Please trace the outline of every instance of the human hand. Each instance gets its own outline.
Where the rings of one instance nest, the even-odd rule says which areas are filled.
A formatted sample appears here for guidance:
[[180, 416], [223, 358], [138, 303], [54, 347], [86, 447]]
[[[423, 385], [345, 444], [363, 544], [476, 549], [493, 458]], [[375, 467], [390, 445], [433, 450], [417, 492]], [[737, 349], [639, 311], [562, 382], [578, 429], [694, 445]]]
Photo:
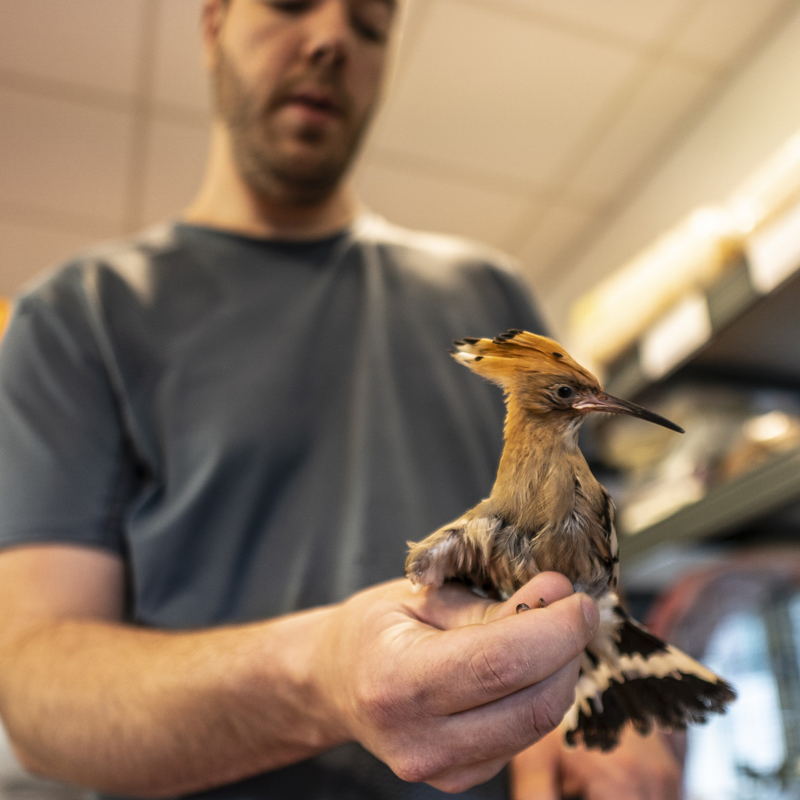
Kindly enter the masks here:
[[625, 731], [617, 748], [607, 753], [582, 747], [568, 748], [565, 744], [562, 731], [556, 730], [514, 758], [511, 765], [512, 785], [511, 800], [555, 800], [578, 797], [582, 800], [678, 800], [681, 796], [681, 770], [677, 760], [667, 745], [662, 734], [657, 732], [643, 737], [630, 728]]
[[[333, 717], [342, 728], [342, 738], [360, 742], [405, 781], [428, 783], [445, 791], [461, 791], [492, 778], [513, 756], [555, 728], [572, 702], [579, 666], [578, 657], [595, 632], [598, 618], [596, 606], [586, 595], [574, 595], [570, 581], [554, 572], [538, 575], [504, 603], [482, 599], [457, 584], [419, 590], [403, 579], [363, 591], [334, 609], [317, 660], [324, 673], [322, 695], [333, 705]], [[519, 603], [526, 603], [535, 610], [516, 615]], [[541, 597], [548, 607], [537, 609]]]

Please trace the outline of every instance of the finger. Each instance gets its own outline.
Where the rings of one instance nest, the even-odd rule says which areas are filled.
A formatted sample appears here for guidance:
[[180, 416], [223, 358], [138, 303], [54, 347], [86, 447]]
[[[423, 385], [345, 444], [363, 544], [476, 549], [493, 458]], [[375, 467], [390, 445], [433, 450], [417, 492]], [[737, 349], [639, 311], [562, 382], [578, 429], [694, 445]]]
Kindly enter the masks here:
[[462, 584], [448, 583], [436, 589], [426, 587], [411, 594], [407, 606], [417, 619], [440, 630], [446, 630], [489, 621], [514, 614], [519, 603], [525, 602], [533, 608], [538, 608], [540, 598], [550, 604], [573, 594], [572, 583], [564, 576], [553, 571], [537, 575], [507, 601], [503, 602], [480, 597]]
[[486, 620], [498, 619], [517, 614], [520, 605], [527, 606], [529, 610], [541, 610], [554, 603], [573, 595], [574, 591], [573, 585], [565, 576], [555, 572], [547, 572], [538, 575], [522, 587], [506, 602], [497, 604], [487, 609]]
[[574, 700], [574, 691], [580, 665], [577, 658], [546, 679], [512, 695], [472, 710], [453, 715], [446, 720], [442, 733], [447, 740], [458, 744], [459, 753], [464, 763], [481, 762], [498, 758], [509, 759], [555, 729]]
[[500, 699], [546, 679], [574, 660], [589, 642], [596, 627], [596, 607], [586, 595], [576, 594], [553, 603], [545, 608], [504, 617], [482, 624], [475, 624], [426, 636], [410, 637], [403, 651], [406, 662], [403, 666], [414, 698], [423, 705], [423, 711], [431, 715], [444, 716], [474, 708]]

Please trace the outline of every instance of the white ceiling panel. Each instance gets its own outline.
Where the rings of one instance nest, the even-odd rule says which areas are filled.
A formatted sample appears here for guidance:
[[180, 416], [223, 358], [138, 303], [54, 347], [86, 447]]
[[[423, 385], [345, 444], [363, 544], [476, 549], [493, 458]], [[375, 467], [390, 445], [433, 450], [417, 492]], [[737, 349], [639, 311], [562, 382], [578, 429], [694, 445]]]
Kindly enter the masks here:
[[590, 197], [603, 202], [610, 202], [626, 185], [635, 173], [647, 165], [669, 141], [680, 123], [711, 89], [712, 81], [707, 75], [662, 61], [639, 87], [610, 129], [598, 139], [588, 160], [580, 168], [567, 188], [573, 193]]
[[772, 21], [777, 11], [786, 4], [786, 0], [707, 0], [699, 8], [685, 29], [674, 43], [673, 50], [705, 61], [717, 67], [722, 67], [738, 58]]
[[547, 273], [565, 252], [572, 247], [596, 220], [596, 212], [592, 209], [562, 204], [553, 204], [537, 223], [534, 233], [517, 253], [524, 266], [526, 273], [535, 287], [539, 284], [549, 284], [553, 278]]
[[177, 217], [190, 201], [199, 187], [204, 167], [209, 138], [206, 128], [155, 120], [149, 127], [147, 163], [145, 182], [143, 219], [145, 225]]
[[660, 38], [675, 19], [681, 15], [690, 3], [696, 4], [696, 0], [503, 0], [508, 4], [539, 12], [560, 20], [608, 34], [619, 36], [641, 44], [650, 43]]
[[70, 216], [97, 218], [108, 222], [121, 223], [125, 202], [132, 121], [131, 114], [106, 110], [0, 89], [0, 202], [40, 208]]
[[472, 186], [406, 169], [371, 162], [363, 164], [357, 173], [355, 182], [360, 197], [367, 206], [395, 223], [413, 228], [459, 235], [494, 245], [501, 248], [506, 247], [508, 234], [518, 225], [529, 207], [525, 198], [488, 189]]
[[47, 268], [60, 264], [80, 250], [97, 243], [99, 233], [93, 235], [87, 232], [77, 233], [53, 229], [37, 225], [17, 223], [0, 219], [0, 291], [0, 295], [7, 296], [14, 295], [29, 281]]
[[209, 107], [207, 80], [203, 65], [200, 35], [200, 14], [203, 0], [162, 0], [159, 6], [158, 27], [156, 46], [154, 88], [154, 99], [159, 102], [205, 110]]
[[0, 69], [7, 69], [41, 78], [58, 80], [92, 88], [132, 94], [136, 88], [138, 53], [142, 38], [143, 0], [126, 0], [119, 2], [104, 0], [0, 0]]
[[518, 18], [454, 0], [441, 0], [431, 10], [415, 49], [413, 62], [399, 82], [376, 134], [376, 142], [383, 148], [421, 156], [454, 165], [529, 182], [532, 187], [549, 183], [565, 162], [590, 122], [636, 65], [638, 59], [628, 52], [568, 35], [560, 31], [521, 22]]

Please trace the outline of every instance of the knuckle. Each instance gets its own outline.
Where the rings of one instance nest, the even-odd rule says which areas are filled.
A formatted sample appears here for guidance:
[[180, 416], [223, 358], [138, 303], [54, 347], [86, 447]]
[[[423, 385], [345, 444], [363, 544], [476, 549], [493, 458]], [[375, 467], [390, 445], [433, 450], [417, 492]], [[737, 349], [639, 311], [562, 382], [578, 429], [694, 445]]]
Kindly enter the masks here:
[[514, 673], [513, 663], [506, 653], [500, 653], [488, 650], [481, 644], [473, 652], [470, 658], [470, 666], [473, 677], [487, 695], [493, 697], [499, 694], [504, 694], [512, 690]]
[[356, 691], [356, 704], [362, 712], [379, 724], [389, 724], [395, 722], [400, 714], [400, 702], [391, 688], [379, 681], [365, 681], [360, 684]]
[[554, 730], [561, 722], [568, 708], [571, 703], [564, 704], [560, 697], [554, 697], [547, 692], [539, 697], [537, 702], [533, 708], [533, 726], [536, 732], [539, 736], [543, 736]]
[[397, 759], [391, 768], [401, 780], [411, 783], [431, 782], [442, 770], [442, 766], [435, 757], [429, 753], [414, 751], [405, 754]]

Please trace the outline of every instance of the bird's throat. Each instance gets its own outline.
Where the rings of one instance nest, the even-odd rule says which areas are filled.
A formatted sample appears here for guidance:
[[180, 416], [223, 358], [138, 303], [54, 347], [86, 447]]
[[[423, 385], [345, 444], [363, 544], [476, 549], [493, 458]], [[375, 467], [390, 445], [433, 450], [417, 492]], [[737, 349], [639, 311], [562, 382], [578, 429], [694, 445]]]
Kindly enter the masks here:
[[493, 507], [507, 519], [514, 520], [520, 528], [532, 534], [540, 532], [546, 527], [556, 527], [572, 513], [575, 504], [576, 476], [591, 475], [577, 444], [578, 423], [566, 419], [555, 425], [546, 417], [528, 412], [518, 404], [512, 395], [509, 399], [505, 430], [505, 444], [491, 498]]

